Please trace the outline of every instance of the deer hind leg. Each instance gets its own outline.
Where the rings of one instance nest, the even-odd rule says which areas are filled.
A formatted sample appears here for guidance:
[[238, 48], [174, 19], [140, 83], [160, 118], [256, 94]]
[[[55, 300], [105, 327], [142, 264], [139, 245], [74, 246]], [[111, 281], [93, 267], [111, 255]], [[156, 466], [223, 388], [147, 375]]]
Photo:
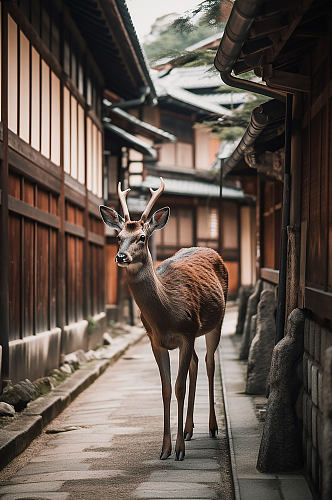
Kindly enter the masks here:
[[194, 425], [193, 420], [194, 403], [195, 397], [196, 386], [198, 365], [198, 358], [196, 353], [194, 349], [190, 363], [189, 370], [189, 381], [190, 379], [189, 387], [188, 404], [186, 421], [184, 429], [184, 438], [187, 442], [192, 438]]
[[184, 339], [179, 349], [179, 367], [178, 374], [175, 386], [175, 391], [178, 404], [178, 426], [176, 443], [175, 450], [175, 460], [183, 460], [185, 455], [185, 447], [183, 425], [183, 415], [184, 401], [186, 389], [186, 381], [189, 368], [193, 353], [194, 346], [194, 342]]
[[150, 338], [152, 348], [159, 370], [161, 379], [162, 389], [162, 394], [164, 410], [164, 429], [162, 449], [160, 456], [160, 459], [163, 460], [167, 459], [170, 455], [172, 450], [171, 440], [170, 421], [170, 413], [171, 391], [172, 393], [171, 384], [171, 379], [170, 362], [169, 353], [167, 349], [154, 345]]
[[218, 346], [221, 334], [221, 323], [217, 328], [206, 334], [206, 346], [207, 350], [205, 359], [206, 363], [206, 367], [208, 379], [209, 391], [209, 428], [210, 436], [214, 438], [218, 432], [218, 427], [216, 419], [214, 404], [214, 384], [215, 362], [215, 352]]

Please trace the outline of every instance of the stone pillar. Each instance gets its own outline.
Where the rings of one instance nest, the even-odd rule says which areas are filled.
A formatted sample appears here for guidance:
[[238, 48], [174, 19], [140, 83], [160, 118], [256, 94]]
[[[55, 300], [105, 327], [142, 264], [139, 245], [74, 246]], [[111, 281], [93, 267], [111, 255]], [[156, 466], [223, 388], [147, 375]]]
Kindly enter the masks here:
[[325, 352], [323, 383], [323, 454], [322, 459], [323, 477], [322, 500], [330, 500], [332, 497], [332, 347], [329, 347]]
[[301, 309], [294, 309], [288, 317], [286, 335], [275, 347], [273, 351], [269, 381], [270, 391], [257, 465], [258, 471], [273, 473], [290, 472], [301, 468], [303, 463], [301, 429], [296, 414], [296, 404], [301, 384], [298, 374], [298, 365], [301, 361], [303, 356], [303, 332], [305, 315]]
[[253, 290], [251, 286], [241, 286], [239, 290], [239, 295], [238, 293], [239, 301], [238, 316], [236, 329], [235, 334], [240, 335], [242, 335], [244, 327], [245, 320], [248, 300]]
[[252, 322], [253, 334], [256, 333], [251, 343], [248, 360], [247, 382], [246, 389], [246, 394], [266, 394], [267, 388], [267, 381], [271, 364], [272, 353], [275, 343], [275, 333], [276, 331], [275, 320], [276, 300], [274, 291], [270, 290], [262, 290], [258, 306], [256, 324], [252, 316]]
[[250, 331], [251, 317], [257, 313], [257, 307], [261, 292], [262, 288], [262, 281], [258, 280], [255, 285], [253, 293], [249, 296], [247, 307], [245, 320], [242, 339], [240, 350], [240, 356], [239, 354], [240, 359], [247, 359], [249, 351], [250, 345]]

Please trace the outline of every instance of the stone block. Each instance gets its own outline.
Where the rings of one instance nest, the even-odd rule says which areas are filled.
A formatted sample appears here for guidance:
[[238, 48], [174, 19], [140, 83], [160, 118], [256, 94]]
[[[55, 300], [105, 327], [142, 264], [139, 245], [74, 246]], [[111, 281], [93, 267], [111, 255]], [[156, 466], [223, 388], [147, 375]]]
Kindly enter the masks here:
[[332, 346], [325, 350], [323, 386], [323, 438], [322, 461], [322, 499], [327, 500], [332, 498], [332, 476], [331, 472], [332, 470]]
[[253, 293], [249, 296], [247, 307], [244, 326], [241, 345], [240, 350], [240, 359], [247, 359], [249, 351], [250, 345], [250, 335], [251, 317], [257, 313], [257, 308], [260, 296], [262, 289], [262, 281], [258, 280], [255, 285]]
[[311, 435], [312, 421], [312, 402], [310, 397], [308, 397], [307, 400], [307, 407], [306, 416], [306, 420], [305, 425], [306, 423], [306, 428], [308, 435]]
[[258, 459], [257, 468], [262, 472], [289, 472], [299, 469], [303, 464], [302, 447], [302, 433], [296, 414], [295, 404], [299, 394], [301, 383], [296, 377], [297, 366], [303, 355], [303, 333], [305, 316], [303, 311], [295, 308], [288, 317], [285, 337], [274, 347], [269, 378], [270, 390]]
[[319, 370], [318, 373], [318, 406], [321, 411], [323, 410], [323, 375], [321, 370]]
[[317, 325], [315, 337], [314, 356], [315, 361], [318, 363], [320, 363], [321, 357], [320, 358], [321, 350], [321, 327], [318, 325]]
[[266, 394], [267, 388], [267, 381], [270, 369], [272, 353], [275, 343], [275, 315], [276, 303], [274, 291], [268, 290], [262, 290], [257, 312], [257, 319], [252, 318], [252, 326], [256, 334], [251, 343], [249, 353], [247, 378], [246, 393], [251, 394]]
[[314, 483], [317, 487], [318, 481], [318, 461], [317, 452], [314, 446], [312, 448], [311, 468], [311, 476]]
[[316, 364], [312, 364], [311, 369], [311, 389], [312, 401], [314, 405], [318, 406], [318, 367]]
[[239, 289], [238, 297], [239, 301], [238, 314], [237, 324], [235, 334], [240, 335], [242, 335], [244, 327], [246, 315], [247, 306], [249, 297], [252, 293], [253, 289], [253, 287], [243, 286]]
[[310, 394], [311, 396], [312, 390], [312, 367], [313, 363], [311, 358], [309, 358], [308, 361], [308, 367], [307, 380], [308, 394]]
[[322, 416], [319, 411], [317, 415], [317, 448], [319, 459], [322, 460], [322, 456], [323, 436], [323, 425]]
[[317, 416], [318, 412], [316, 407], [314, 406], [312, 406], [312, 410], [311, 415], [312, 413], [311, 420], [311, 429], [312, 443], [313, 447], [317, 448]]
[[312, 443], [310, 439], [308, 438], [307, 437], [306, 448], [306, 469], [309, 475], [311, 476], [311, 472], [312, 456]]
[[310, 325], [310, 321], [307, 317], [305, 320], [304, 331], [304, 350], [308, 352], [309, 352], [309, 335]]
[[305, 352], [303, 356], [303, 361], [302, 365], [303, 371], [303, 383], [304, 389], [307, 393], [308, 391], [308, 363], [309, 359], [307, 353]]
[[317, 326], [316, 323], [314, 321], [310, 321], [309, 338], [309, 352], [312, 358], [314, 358], [315, 350], [315, 345], [316, 327]]

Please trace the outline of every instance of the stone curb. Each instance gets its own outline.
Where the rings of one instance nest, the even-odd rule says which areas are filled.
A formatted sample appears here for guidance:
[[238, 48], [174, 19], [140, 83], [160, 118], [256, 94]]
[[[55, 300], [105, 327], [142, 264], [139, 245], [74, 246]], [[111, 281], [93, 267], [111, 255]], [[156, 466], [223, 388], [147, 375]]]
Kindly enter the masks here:
[[221, 342], [217, 351], [219, 359], [219, 363], [221, 380], [223, 396], [224, 409], [226, 428], [228, 441], [229, 445], [229, 449], [231, 461], [231, 468], [233, 483], [235, 500], [241, 500], [240, 490], [237, 472], [236, 466], [234, 446], [231, 425], [231, 421], [228, 404], [226, 385], [225, 381], [226, 377], [225, 377], [222, 357]]
[[0, 470], [27, 448], [32, 441], [42, 433], [43, 428], [64, 410], [77, 396], [94, 382], [107, 368], [115, 363], [125, 352], [129, 347], [135, 344], [145, 336], [145, 330], [136, 328], [134, 333], [124, 335], [122, 339], [113, 346], [108, 349], [107, 359], [95, 360], [89, 362], [73, 374], [49, 393], [30, 402], [27, 407], [15, 420], [0, 431]]

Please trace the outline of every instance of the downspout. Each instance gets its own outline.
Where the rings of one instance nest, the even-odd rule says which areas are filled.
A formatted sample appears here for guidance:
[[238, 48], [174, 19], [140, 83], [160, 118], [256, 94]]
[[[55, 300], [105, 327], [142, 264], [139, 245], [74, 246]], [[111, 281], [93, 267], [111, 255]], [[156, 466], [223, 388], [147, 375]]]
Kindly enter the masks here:
[[285, 149], [284, 172], [283, 197], [282, 216], [281, 241], [281, 249], [280, 262], [279, 279], [276, 323], [276, 343], [280, 341], [284, 335], [286, 304], [287, 257], [288, 239], [287, 229], [290, 223], [290, 177], [291, 155], [292, 114], [292, 94], [287, 94], [286, 103], [285, 137]]

